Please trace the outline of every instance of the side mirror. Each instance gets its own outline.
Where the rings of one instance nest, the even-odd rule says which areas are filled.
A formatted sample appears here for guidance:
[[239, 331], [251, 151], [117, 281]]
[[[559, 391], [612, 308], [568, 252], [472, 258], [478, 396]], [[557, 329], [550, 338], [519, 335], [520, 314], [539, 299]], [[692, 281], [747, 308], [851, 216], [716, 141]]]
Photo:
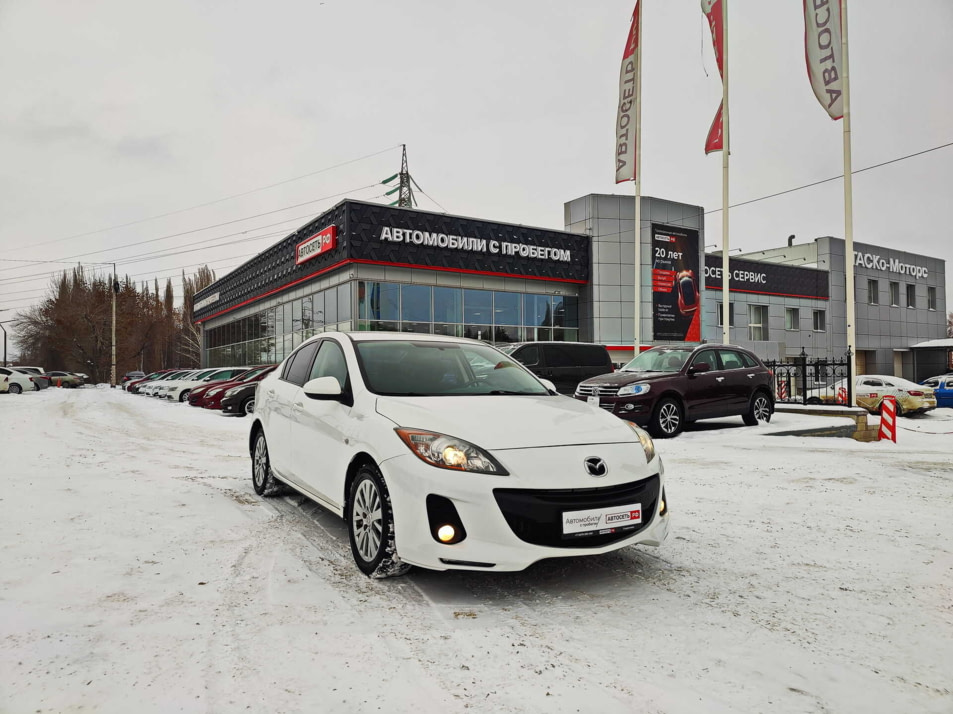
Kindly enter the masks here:
[[553, 393], [558, 393], [554, 383], [549, 380], [543, 378], [539, 378], [539, 380], [549, 391]]
[[705, 362], [699, 362], [701, 363], [693, 364], [689, 369], [689, 375], [693, 375], [698, 373], [702, 373], [710, 371], [711, 367], [709, 363]]
[[304, 384], [303, 389], [305, 395], [312, 399], [319, 400], [341, 400], [342, 396], [342, 391], [338, 381], [335, 377], [327, 376], [311, 380]]

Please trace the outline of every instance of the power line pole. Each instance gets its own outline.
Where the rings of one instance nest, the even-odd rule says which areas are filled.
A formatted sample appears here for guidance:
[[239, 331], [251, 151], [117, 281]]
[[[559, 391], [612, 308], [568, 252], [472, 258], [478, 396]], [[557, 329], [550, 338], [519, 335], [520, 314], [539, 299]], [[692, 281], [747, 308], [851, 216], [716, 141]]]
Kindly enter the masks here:
[[111, 388], [116, 388], [116, 299], [119, 289], [119, 284], [116, 272], [116, 264], [113, 262], [113, 272], [111, 284], [112, 292], [112, 315], [111, 358], [111, 369], [110, 384]]

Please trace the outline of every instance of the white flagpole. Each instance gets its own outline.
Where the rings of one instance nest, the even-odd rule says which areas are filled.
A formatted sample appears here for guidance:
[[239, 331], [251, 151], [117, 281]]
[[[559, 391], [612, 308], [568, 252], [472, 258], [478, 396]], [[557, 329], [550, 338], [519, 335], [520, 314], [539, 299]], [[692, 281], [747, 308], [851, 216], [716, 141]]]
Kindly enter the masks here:
[[[845, 236], [846, 314], [847, 340], [851, 374], [856, 376], [856, 338], [853, 237], [852, 200], [851, 127], [850, 123], [849, 80], [847, 25], [847, 0], [840, 0], [841, 20], [841, 44], [843, 75], [843, 143], [844, 167]], [[852, 385], [848, 385], [852, 407], [857, 399]]]
[[641, 182], [641, 138], [642, 42], [642, 6], [644, 0], [639, 0], [638, 5], [638, 15], [637, 19], [638, 33], [638, 41], [636, 53], [636, 85], [635, 172], [634, 248], [634, 306], [633, 358], [639, 355], [641, 343], [640, 321], [641, 313]]
[[723, 344], [730, 344], [730, 300], [729, 284], [730, 280], [729, 257], [729, 159], [730, 148], [728, 84], [728, 37], [727, 8], [728, 0], [721, 0], [723, 41], [722, 54], [723, 66], [722, 135], [723, 178], [722, 241], [722, 300]]

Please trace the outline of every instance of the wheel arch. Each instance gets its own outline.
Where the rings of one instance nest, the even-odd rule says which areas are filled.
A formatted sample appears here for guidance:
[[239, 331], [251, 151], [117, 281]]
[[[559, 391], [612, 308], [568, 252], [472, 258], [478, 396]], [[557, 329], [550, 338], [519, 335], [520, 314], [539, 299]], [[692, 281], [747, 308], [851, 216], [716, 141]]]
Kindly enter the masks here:
[[254, 449], [255, 441], [259, 432], [263, 431], [263, 428], [260, 419], [255, 419], [251, 426], [249, 433], [249, 453], [250, 455], [254, 453]]
[[[354, 455], [349, 464], [346, 472], [342, 497], [341, 501], [343, 510], [346, 511], [352, 484], [358, 471], [362, 466], [367, 465], [373, 466], [380, 474], [380, 469], [375, 459], [368, 452], [362, 451]], [[381, 472], [381, 477], [383, 480], [383, 475]]]

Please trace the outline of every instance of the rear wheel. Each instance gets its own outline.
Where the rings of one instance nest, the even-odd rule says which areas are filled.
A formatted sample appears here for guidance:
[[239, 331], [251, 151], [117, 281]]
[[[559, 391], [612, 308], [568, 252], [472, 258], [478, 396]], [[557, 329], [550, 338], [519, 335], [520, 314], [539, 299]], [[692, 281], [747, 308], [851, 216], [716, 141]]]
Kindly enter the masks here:
[[[18, 384], [14, 383], [9, 385], [8, 391], [12, 394], [20, 394], [22, 391], [22, 387]], [[39, 390], [38, 386], [35, 386], [35, 390]]]
[[680, 403], [675, 398], [667, 397], [659, 401], [650, 420], [649, 429], [652, 435], [657, 438], [671, 438], [676, 436], [682, 431], [684, 424], [684, 417]]
[[260, 428], [256, 436], [252, 453], [252, 473], [253, 487], [256, 493], [261, 496], [271, 495], [276, 490], [277, 484], [272, 474], [267, 442], [263, 431]]
[[760, 391], [753, 395], [750, 403], [748, 412], [743, 416], [744, 423], [749, 426], [754, 426], [760, 423], [766, 423], [770, 422], [772, 413], [770, 400], [764, 392]]
[[821, 405], [822, 403], [821, 399], [820, 399], [816, 397], [812, 397], [807, 400], [807, 404], [810, 405]]
[[364, 574], [374, 578], [382, 578], [403, 575], [412, 567], [402, 562], [396, 551], [392, 509], [389, 495], [380, 472], [372, 464], [365, 464], [359, 468], [351, 487], [345, 514], [353, 557], [358, 567]]

